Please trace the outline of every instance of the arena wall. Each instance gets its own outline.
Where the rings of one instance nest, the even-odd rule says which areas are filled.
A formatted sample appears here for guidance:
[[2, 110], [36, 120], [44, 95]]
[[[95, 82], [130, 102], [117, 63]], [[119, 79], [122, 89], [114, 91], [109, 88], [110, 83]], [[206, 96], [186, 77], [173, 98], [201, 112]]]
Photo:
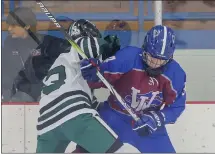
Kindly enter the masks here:
[[[199, 12], [204, 12], [211, 13], [215, 12], [215, 7], [211, 4], [205, 4], [206, 1], [186, 1], [186, 5], [181, 1], [172, 1], [172, 4], [167, 1], [163, 1], [164, 18], [163, 24], [172, 27], [176, 33], [176, 43], [178, 49], [174, 58], [178, 61], [187, 73], [187, 106], [185, 111], [175, 124], [167, 126], [170, 137], [178, 153], [202, 153], [200, 152], [209, 153], [215, 152], [214, 140], [215, 136], [215, 70], [215, 45], [214, 41], [215, 31], [214, 32], [215, 23], [214, 16], [204, 17], [206, 16], [199, 16]], [[36, 148], [36, 125], [38, 113], [38, 102], [33, 103], [15, 102], [10, 103], [6, 102], [2, 102], [2, 153], [34, 153]], [[58, 13], [67, 12], [69, 15], [75, 12], [95, 13], [99, 16], [101, 12], [113, 13], [114, 12], [128, 12], [130, 3], [127, 1], [112, 1], [100, 2], [96, 1], [78, 2], [68, 1], [66, 4], [61, 1], [46, 1], [46, 5], [51, 12]], [[143, 41], [146, 31], [150, 29], [154, 24], [153, 19], [148, 17], [153, 11], [153, 5], [148, 5], [147, 1], [144, 1], [144, 10], [143, 8], [144, 20], [143, 25], [139, 26], [138, 20], [133, 21], [124, 19], [130, 26], [130, 30], [125, 27], [121, 30], [127, 30], [127, 32], [120, 36], [120, 41], [130, 36], [130, 39], [125, 40], [125, 45], [139, 45], [138, 41]], [[48, 19], [44, 20], [40, 19], [38, 14], [41, 10], [35, 7], [36, 5], [30, 1], [14, 1], [10, 0], [17, 8], [22, 3], [23, 6], [30, 7], [36, 12], [38, 21], [37, 30], [41, 33], [53, 35], [59, 37], [63, 36]], [[8, 35], [5, 19], [11, 8], [8, 1], [2, 1], [2, 9], [4, 14], [2, 16], [2, 48], [5, 39]], [[93, 21], [102, 33], [107, 32], [110, 21], [103, 20], [99, 21]], [[100, 101], [105, 100], [108, 95], [108, 91], [104, 89], [97, 91], [97, 95]], [[132, 15], [138, 16], [138, 1], [134, 1], [133, 6], [134, 6]], [[75, 143], [71, 143], [66, 152], [71, 152], [74, 148]], [[175, 13], [176, 11], [181, 16], [166, 16], [166, 13]], [[64, 28], [67, 28], [71, 22], [61, 22]], [[191, 18], [183, 17], [196, 12], [195, 18]]]
[[[215, 51], [213, 50], [192, 50], [177, 50], [176, 53], [175, 59], [179, 61], [184, 69], [187, 73], [187, 105], [186, 109], [182, 115], [174, 125], [169, 125], [167, 126], [169, 134], [177, 152], [187, 152], [185, 153], [194, 152], [194, 153], [201, 152], [214, 152], [215, 150], [214, 142], [215, 132], [215, 97], [214, 93], [215, 89], [215, 72], [212, 70], [215, 66], [214, 62], [215, 56]], [[2, 106], [2, 153], [31, 153], [35, 152], [36, 144], [36, 125], [38, 113], [38, 103], [10, 103], [4, 102]], [[105, 88], [96, 93], [100, 102], [106, 99], [109, 93]], [[67, 152], [71, 152], [75, 144], [71, 142], [71, 145], [67, 148]]]

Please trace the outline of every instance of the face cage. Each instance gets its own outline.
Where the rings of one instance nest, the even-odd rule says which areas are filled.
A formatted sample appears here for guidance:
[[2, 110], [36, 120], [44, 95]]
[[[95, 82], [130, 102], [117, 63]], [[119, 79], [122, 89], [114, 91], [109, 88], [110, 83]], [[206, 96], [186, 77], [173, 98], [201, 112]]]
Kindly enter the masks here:
[[[153, 61], [152, 59], [153, 57], [149, 54], [150, 53], [145, 52], [143, 54], [143, 59], [146, 63], [149, 68], [153, 70], [154, 69], [158, 69], [162, 67], [168, 63], [170, 59], [166, 60], [164, 60], [163, 62], [159, 62], [162, 60], [157, 58], [156, 59], [155, 61], [155, 57]], [[154, 66], [156, 67], [151, 67]], [[151, 56], [152, 58], [150, 58]]]

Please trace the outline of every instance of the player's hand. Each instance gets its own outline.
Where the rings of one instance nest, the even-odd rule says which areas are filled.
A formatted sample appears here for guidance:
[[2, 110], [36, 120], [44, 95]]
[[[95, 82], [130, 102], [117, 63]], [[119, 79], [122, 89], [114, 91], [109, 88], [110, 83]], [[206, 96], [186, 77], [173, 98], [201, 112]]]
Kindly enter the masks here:
[[88, 81], [93, 81], [95, 82], [99, 80], [99, 79], [96, 74], [97, 70], [97, 68], [95, 68], [100, 66], [100, 61], [98, 59], [94, 58], [89, 58], [91, 59], [83, 59], [81, 62], [81, 72], [84, 79]]
[[118, 35], [106, 35], [108, 36], [104, 37], [104, 40], [108, 42], [109, 48], [107, 48], [106, 46], [104, 47], [108, 49], [103, 51], [107, 51], [102, 53], [102, 59], [104, 60], [115, 55], [118, 50], [119, 52], [120, 48], [120, 42], [118, 37], [116, 36]]
[[164, 126], [164, 123], [165, 119], [163, 113], [162, 113], [159, 111], [150, 111], [141, 115], [140, 120], [139, 119], [136, 123], [135, 121], [133, 129], [134, 130], [141, 136], [146, 136], [151, 134], [160, 128]]

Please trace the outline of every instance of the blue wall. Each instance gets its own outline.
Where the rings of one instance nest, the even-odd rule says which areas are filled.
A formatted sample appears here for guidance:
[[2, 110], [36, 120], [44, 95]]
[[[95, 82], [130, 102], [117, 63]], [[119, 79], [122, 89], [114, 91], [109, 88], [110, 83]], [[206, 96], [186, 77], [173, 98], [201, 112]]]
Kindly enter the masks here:
[[[177, 42], [177, 48], [182, 49], [215, 49], [215, 30], [176, 30]], [[133, 31], [131, 32], [120, 32], [122, 33], [116, 32], [118, 34], [121, 41], [122, 46], [131, 45], [138, 46], [138, 33], [137, 31]], [[40, 31], [40, 33], [53, 35], [59, 37], [63, 37], [63, 34], [59, 31]], [[3, 43], [8, 34], [8, 32], [6, 31], [2, 31], [2, 45], [3, 47]], [[142, 37], [143, 36], [141, 39], [142, 43], [145, 35], [145, 32], [141, 32]], [[103, 34], [105, 33], [103, 32], [102, 32]]]
[[[154, 20], [155, 16], [153, 12], [150, 8], [152, 8], [152, 1], [147, 1], [147, 6], [149, 11], [147, 16], [144, 16], [143, 9], [145, 5], [142, 0], [138, 0], [138, 16], [133, 15], [135, 5], [133, 0], [129, 0], [129, 11], [122, 13], [115, 13], [113, 12], [109, 13], [105, 12], [97, 13], [65, 13], [63, 12], [59, 13], [55, 13], [54, 17], [61, 19], [67, 20], [68, 18], [75, 19], [84, 18], [89, 20], [93, 20], [101, 21], [101, 19], [106, 21], [107, 20], [117, 19], [126, 20], [138, 21], [138, 27], [143, 27], [144, 20]], [[214, 38], [215, 34], [215, 30], [176, 30], [176, 38], [177, 48], [182, 49], [215, 49], [215, 43]], [[196, 19], [199, 20], [215, 20], [215, 12], [182, 12], [168, 13], [168, 12], [163, 14], [163, 20], [174, 20], [179, 21]], [[113, 32], [118, 34], [121, 41], [122, 48], [127, 45], [131, 45], [140, 46], [141, 42], [143, 42], [144, 37], [145, 33], [141, 28], [139, 31]], [[63, 37], [60, 31], [39, 31], [42, 33], [53, 35], [59, 37]], [[38, 20], [45, 20], [49, 21], [48, 17], [42, 12], [36, 14]], [[14, 10], [15, 6], [14, 0], [9, 0], [9, 6], [10, 10]], [[2, 31], [2, 45], [7, 35], [7, 31]], [[2, 20], [6, 19], [3, 13], [4, 8], [2, 8]], [[19, 1], [19, 5], [22, 6], [22, 1]], [[101, 32], [104, 34], [108, 33], [107, 32]], [[3, 5], [3, 0], [2, 3]]]

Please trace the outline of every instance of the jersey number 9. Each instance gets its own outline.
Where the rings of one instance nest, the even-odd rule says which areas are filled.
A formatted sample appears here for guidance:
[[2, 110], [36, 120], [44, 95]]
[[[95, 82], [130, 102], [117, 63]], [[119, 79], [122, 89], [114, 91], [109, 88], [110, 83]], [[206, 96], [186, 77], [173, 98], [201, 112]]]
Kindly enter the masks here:
[[65, 84], [66, 75], [65, 70], [65, 66], [61, 65], [59, 66], [58, 66], [50, 70], [45, 78], [44, 77], [43, 84], [42, 93], [46, 95], [47, 95], [54, 91], [58, 89], [64, 84]]

